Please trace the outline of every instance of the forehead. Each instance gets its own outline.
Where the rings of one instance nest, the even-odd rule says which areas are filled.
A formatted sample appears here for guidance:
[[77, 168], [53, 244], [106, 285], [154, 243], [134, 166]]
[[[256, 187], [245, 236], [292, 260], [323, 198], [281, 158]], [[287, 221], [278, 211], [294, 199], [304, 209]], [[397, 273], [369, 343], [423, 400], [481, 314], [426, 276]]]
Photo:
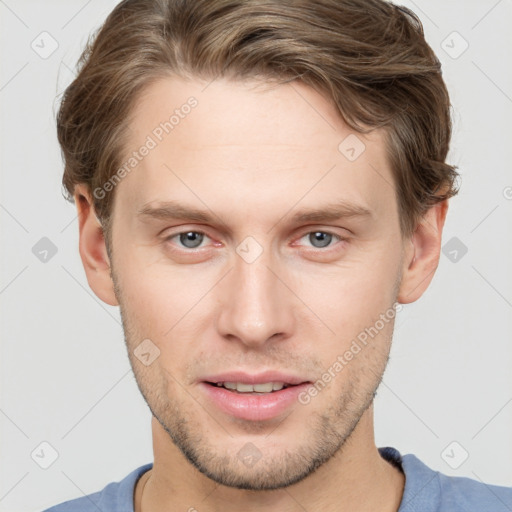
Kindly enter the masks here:
[[129, 121], [129, 133], [123, 161], [136, 158], [137, 162], [120, 184], [118, 192], [134, 209], [149, 203], [182, 197], [199, 204], [197, 199], [206, 198], [220, 208], [255, 207], [279, 203], [288, 208], [299, 201], [305, 206], [323, 200], [331, 203], [339, 199], [356, 203], [380, 213], [394, 208], [395, 196], [392, 175], [387, 163], [384, 134], [376, 130], [367, 135], [358, 134], [344, 123], [329, 100], [308, 86], [296, 81], [280, 85], [258, 81], [235, 81], [220, 79], [209, 82], [170, 77], [156, 81], [147, 87], [138, 99]]

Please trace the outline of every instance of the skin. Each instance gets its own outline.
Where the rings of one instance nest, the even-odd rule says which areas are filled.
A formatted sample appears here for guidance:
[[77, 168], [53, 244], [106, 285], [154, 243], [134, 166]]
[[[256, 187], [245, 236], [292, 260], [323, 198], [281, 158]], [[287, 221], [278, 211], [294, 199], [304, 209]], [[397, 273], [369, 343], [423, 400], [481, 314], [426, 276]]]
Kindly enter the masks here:
[[[397, 302], [405, 304], [417, 300], [428, 287], [439, 261], [441, 234], [447, 210], [447, 201], [430, 208], [410, 237], [401, 236], [393, 177], [387, 162], [383, 132], [357, 135], [367, 149], [352, 163], [337, 149], [341, 141], [354, 132], [338, 117], [332, 105], [321, 94], [298, 82], [275, 86], [218, 79], [206, 87], [205, 81], [167, 78], [151, 84], [138, 101], [131, 117], [127, 154], [139, 147], [157, 125], [192, 95], [199, 103], [115, 188], [111, 259], [106, 248], [102, 229], [95, 216], [87, 186], [78, 184], [74, 193], [79, 215], [80, 253], [91, 289], [106, 303], [120, 306], [128, 351], [137, 382], [153, 414], [154, 468], [139, 480], [134, 498], [136, 512], [173, 510], [226, 511], [398, 511], [405, 476], [379, 456], [374, 439], [372, 400], [387, 363], [394, 321], [390, 321], [306, 406], [297, 402], [289, 411], [270, 421], [239, 420], [218, 410], [203, 393], [198, 382], [206, 375], [240, 368], [250, 373], [280, 369], [314, 382], [349, 348], [352, 341]], [[208, 222], [186, 219], [155, 219], [136, 216], [140, 208], [171, 200], [205, 211], [213, 216]], [[370, 214], [292, 223], [292, 218], [298, 211], [320, 209], [339, 200], [369, 209]], [[240, 257], [235, 248], [249, 235], [261, 245], [262, 254], [251, 264]], [[134, 349], [148, 337], [161, 353], [148, 367], [134, 357]], [[262, 457], [251, 467], [242, 463], [236, 453], [249, 442], [257, 448]], [[206, 234], [196, 249], [187, 248], [176, 234], [198, 230]], [[336, 235], [322, 248], [310, 233], [319, 231]]]

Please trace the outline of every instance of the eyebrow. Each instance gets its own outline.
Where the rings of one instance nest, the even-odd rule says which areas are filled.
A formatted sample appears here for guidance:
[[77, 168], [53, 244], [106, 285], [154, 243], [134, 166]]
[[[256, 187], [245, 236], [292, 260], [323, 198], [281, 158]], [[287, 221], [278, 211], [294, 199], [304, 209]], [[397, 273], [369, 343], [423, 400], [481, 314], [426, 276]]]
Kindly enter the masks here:
[[372, 217], [372, 211], [368, 208], [364, 206], [344, 201], [340, 201], [341, 202], [327, 204], [321, 208], [299, 211], [292, 217], [292, 222], [296, 223], [305, 222], [311, 222], [334, 221], [342, 218], [357, 217]]
[[166, 201], [164, 202], [160, 202], [153, 206], [149, 204], [143, 205], [137, 212], [137, 217], [143, 219], [172, 220], [170, 219], [183, 220], [188, 220], [200, 222], [211, 222], [213, 216], [209, 212], [194, 208], [188, 207], [176, 201]]
[[[167, 201], [163, 202], [159, 202], [153, 205], [149, 203], [142, 206], [137, 212], [137, 217], [143, 220], [149, 219], [164, 220], [186, 220], [198, 222], [211, 223], [215, 217], [219, 218], [211, 211], [188, 207], [176, 201]], [[372, 217], [374, 212], [365, 206], [345, 201], [338, 201], [340, 202], [326, 204], [319, 208], [298, 210], [291, 218], [291, 223], [313, 222], [332, 221], [344, 218], [355, 217]]]

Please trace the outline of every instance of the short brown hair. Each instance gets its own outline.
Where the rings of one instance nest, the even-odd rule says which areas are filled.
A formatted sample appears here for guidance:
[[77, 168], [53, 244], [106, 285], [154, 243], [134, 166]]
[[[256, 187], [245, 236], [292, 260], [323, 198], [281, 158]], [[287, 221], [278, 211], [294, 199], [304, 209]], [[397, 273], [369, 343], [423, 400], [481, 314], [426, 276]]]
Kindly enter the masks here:
[[[330, 99], [344, 121], [357, 132], [364, 133], [376, 128], [384, 128], [390, 165], [394, 176], [402, 234], [412, 234], [420, 217], [433, 205], [456, 194], [456, 167], [445, 163], [451, 135], [450, 100], [441, 72], [440, 62], [424, 38], [421, 22], [411, 10], [380, 0], [125, 0], [116, 6], [97, 33], [89, 41], [78, 63], [78, 74], [64, 93], [57, 117], [58, 138], [65, 162], [63, 185], [68, 199], [72, 200], [75, 184], [84, 182], [90, 191], [105, 184], [119, 168], [130, 114], [139, 95], [146, 86], [156, 79], [171, 76], [211, 79], [220, 76], [236, 79], [254, 78], [281, 83], [299, 79]], [[101, 199], [94, 197], [94, 207], [104, 226], [108, 247], [114, 190]]]

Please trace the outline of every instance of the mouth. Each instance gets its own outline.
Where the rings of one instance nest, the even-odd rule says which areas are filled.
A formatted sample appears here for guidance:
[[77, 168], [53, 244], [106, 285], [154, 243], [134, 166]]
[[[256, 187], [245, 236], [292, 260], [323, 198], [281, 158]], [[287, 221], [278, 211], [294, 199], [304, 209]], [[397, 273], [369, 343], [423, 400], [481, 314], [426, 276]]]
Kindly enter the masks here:
[[266, 374], [254, 375], [238, 372], [228, 374], [211, 376], [199, 382], [199, 386], [203, 393], [207, 403], [214, 407], [218, 411], [228, 416], [251, 421], [261, 421], [270, 420], [281, 416], [289, 410], [292, 406], [297, 405], [299, 394], [305, 390], [312, 382], [298, 377], [290, 376], [275, 372], [267, 372]]
[[204, 381], [209, 385], [217, 387], [221, 387], [230, 391], [242, 394], [250, 394], [263, 395], [276, 392], [296, 385], [294, 384], [289, 384], [282, 382], [270, 382], [255, 384], [249, 384], [241, 382], [212, 382]]

